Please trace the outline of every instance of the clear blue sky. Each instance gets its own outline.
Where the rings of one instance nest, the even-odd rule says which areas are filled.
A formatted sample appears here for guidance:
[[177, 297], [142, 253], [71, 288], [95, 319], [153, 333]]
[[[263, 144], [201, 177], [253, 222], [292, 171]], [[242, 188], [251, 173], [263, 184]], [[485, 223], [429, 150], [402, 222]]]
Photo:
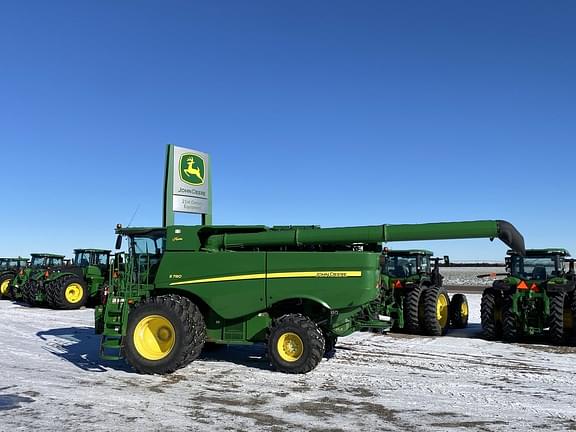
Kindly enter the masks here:
[[[2, 196], [0, 219], [0, 255], [25, 255], [33, 251], [54, 251], [69, 255], [74, 247], [113, 247], [115, 223], [127, 224], [137, 209], [131, 225], [160, 225], [165, 144], [172, 143], [209, 152], [213, 159], [215, 224], [316, 224], [331, 226], [483, 219], [510, 219], [524, 234], [529, 247], [564, 246], [576, 253], [575, 207], [576, 138], [576, 1], [290, 1], [71, 1], [4, 1], [0, 6], [0, 129]], [[455, 259], [502, 258], [506, 247], [484, 239], [389, 246], [425, 246]]]

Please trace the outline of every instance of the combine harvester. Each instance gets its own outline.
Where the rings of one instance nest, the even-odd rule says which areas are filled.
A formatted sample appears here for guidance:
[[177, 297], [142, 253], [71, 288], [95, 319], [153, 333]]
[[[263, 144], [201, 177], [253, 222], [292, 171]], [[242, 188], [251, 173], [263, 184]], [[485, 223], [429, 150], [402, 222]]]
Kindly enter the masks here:
[[[554, 249], [529, 249], [524, 256], [516, 251], [509, 251], [506, 259], [507, 273], [498, 274], [506, 278], [494, 281], [493, 286], [484, 290], [481, 303], [481, 319], [484, 338], [491, 340], [502, 339], [509, 342], [514, 342], [525, 336], [547, 336], [552, 343], [562, 345], [568, 342], [574, 331], [573, 318], [576, 313], [576, 306], [574, 261], [565, 249], [558, 248]], [[477, 277], [486, 277], [492, 275], [480, 275]], [[566, 264], [570, 265], [566, 272]]]
[[335, 228], [242, 226], [169, 226], [165, 228], [118, 228], [116, 249], [120, 249], [123, 237], [128, 239], [127, 252], [116, 254], [111, 284], [102, 304], [95, 309], [96, 332], [102, 334], [101, 355], [104, 359], [126, 359], [138, 372], [165, 374], [185, 366], [198, 357], [205, 343], [238, 344], [266, 343], [270, 362], [276, 370], [289, 373], [306, 373], [315, 368], [325, 353], [333, 349], [337, 338], [365, 328], [390, 328], [390, 320], [381, 301], [381, 279], [380, 260], [383, 242], [419, 240], [478, 238], [498, 238], [520, 254], [524, 254], [524, 239], [508, 221], [484, 221]]

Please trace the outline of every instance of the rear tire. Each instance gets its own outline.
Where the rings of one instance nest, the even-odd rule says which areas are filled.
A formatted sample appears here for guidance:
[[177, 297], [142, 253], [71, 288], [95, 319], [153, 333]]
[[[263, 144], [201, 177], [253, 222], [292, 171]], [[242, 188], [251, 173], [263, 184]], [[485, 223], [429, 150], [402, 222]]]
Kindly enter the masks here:
[[199, 356], [203, 348], [206, 338], [206, 327], [203, 316], [198, 307], [187, 298], [176, 295], [166, 295], [151, 298], [138, 304], [129, 312], [126, 337], [124, 339], [124, 355], [128, 363], [138, 372], [148, 374], [163, 374], [170, 373], [189, 364]]
[[469, 314], [469, 309], [467, 299], [465, 295], [458, 293], [453, 295], [450, 301], [450, 317], [451, 327], [459, 329], [466, 328], [468, 324]]
[[481, 300], [481, 317], [482, 335], [485, 340], [496, 340], [500, 339], [502, 332], [502, 324], [500, 319], [501, 315], [502, 297], [500, 292], [491, 288], [486, 288], [483, 293]]
[[550, 340], [553, 344], [562, 345], [566, 344], [569, 335], [569, 331], [566, 327], [565, 322], [565, 313], [572, 313], [571, 309], [570, 298], [564, 292], [550, 296], [549, 336]]
[[57, 279], [51, 282], [49, 285], [50, 294], [48, 296], [52, 307], [58, 309], [78, 309], [85, 305], [88, 299], [89, 295], [87, 284], [85, 280], [75, 275], [68, 275]]
[[404, 305], [403, 309], [404, 317], [404, 328], [406, 332], [416, 334], [421, 331], [420, 320], [420, 301], [422, 296], [423, 288], [420, 284], [406, 293], [404, 297]]
[[506, 295], [503, 300], [502, 313], [502, 337], [504, 341], [509, 342], [513, 342], [517, 341], [519, 336], [518, 325], [518, 320], [516, 315], [513, 311], [513, 299], [511, 295]]
[[423, 296], [423, 305], [424, 311], [423, 320], [424, 334], [432, 336], [440, 336], [446, 334], [449, 326], [450, 316], [450, 300], [446, 289], [434, 286], [425, 290]]
[[322, 332], [316, 323], [309, 318], [301, 314], [286, 314], [274, 320], [272, 324], [267, 342], [267, 347], [269, 359], [273, 367], [280, 372], [297, 374], [306, 373], [314, 369], [322, 359], [325, 351], [325, 340]]

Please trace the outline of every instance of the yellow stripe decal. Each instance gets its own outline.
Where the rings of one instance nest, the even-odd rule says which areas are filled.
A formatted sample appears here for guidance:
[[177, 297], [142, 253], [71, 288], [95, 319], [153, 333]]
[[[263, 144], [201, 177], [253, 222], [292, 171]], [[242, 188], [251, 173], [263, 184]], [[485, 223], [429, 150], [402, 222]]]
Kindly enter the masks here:
[[197, 279], [170, 283], [170, 286], [192, 284], [218, 282], [231, 281], [264, 279], [299, 278], [305, 277], [326, 278], [335, 278], [358, 277], [362, 276], [362, 271], [351, 271], [329, 270], [327, 271], [292, 272], [266, 273], [250, 274], [231, 276]]

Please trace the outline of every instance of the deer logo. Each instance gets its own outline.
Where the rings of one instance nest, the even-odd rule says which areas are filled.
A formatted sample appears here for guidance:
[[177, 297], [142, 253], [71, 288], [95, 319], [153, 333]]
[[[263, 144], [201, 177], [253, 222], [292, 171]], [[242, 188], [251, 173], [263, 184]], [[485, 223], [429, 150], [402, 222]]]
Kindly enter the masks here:
[[203, 158], [198, 155], [190, 153], [188, 153], [181, 156], [180, 161], [180, 177], [183, 181], [192, 185], [200, 185], [204, 183], [205, 177], [205, 164]]

